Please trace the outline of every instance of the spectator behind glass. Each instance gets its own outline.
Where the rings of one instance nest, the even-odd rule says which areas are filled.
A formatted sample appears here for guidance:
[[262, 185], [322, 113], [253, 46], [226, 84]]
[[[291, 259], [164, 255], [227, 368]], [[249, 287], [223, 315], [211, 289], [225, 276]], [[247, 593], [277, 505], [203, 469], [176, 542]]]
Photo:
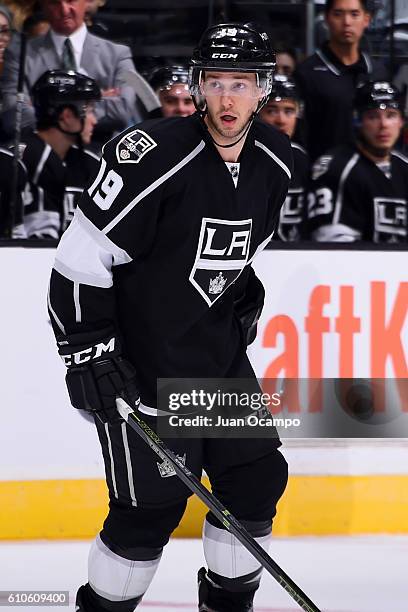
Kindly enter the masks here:
[[12, 17], [10, 12], [6, 6], [0, 4], [0, 74], [2, 74], [3, 70], [4, 53], [10, 42], [12, 33]]
[[393, 149], [399, 137], [403, 122], [401, 94], [391, 83], [381, 81], [368, 83], [358, 89], [355, 100], [356, 126], [356, 135], [354, 143], [338, 147], [321, 157], [314, 165], [311, 188], [308, 197], [308, 230], [312, 239], [318, 241], [347, 242], [363, 240], [378, 243], [407, 243], [408, 207], [408, 159]]
[[370, 57], [360, 49], [361, 39], [370, 22], [370, 15], [368, 11], [368, 0], [326, 0], [325, 9], [325, 17], [329, 32], [329, 40], [310, 57], [300, 64], [295, 73], [295, 77], [300, 87], [305, 104], [305, 121], [307, 129], [307, 148], [313, 161], [331, 147], [353, 140], [353, 118], [352, 103], [357, 85], [371, 79], [385, 79], [387, 75], [384, 67], [378, 63], [374, 64]]
[[106, 0], [86, 0], [85, 13], [85, 22], [88, 27], [92, 26], [96, 15], [100, 7], [105, 6]]
[[297, 65], [297, 56], [294, 50], [289, 48], [281, 47], [280, 49], [278, 48], [276, 52], [276, 74], [280, 74], [282, 75], [289, 76], [293, 75]]
[[59, 238], [72, 219], [77, 201], [90, 178], [98, 169], [98, 157], [83, 147], [90, 143], [96, 120], [92, 105], [100, 98], [100, 89], [94, 80], [77, 73], [56, 70], [44, 73], [33, 87], [33, 99], [37, 122], [37, 131], [24, 139], [22, 160], [27, 169], [31, 195], [31, 203], [26, 203], [24, 221], [28, 238]]
[[267, 103], [261, 110], [259, 114], [261, 120], [275, 127], [290, 138], [294, 163], [294, 167], [287, 197], [280, 211], [279, 224], [273, 238], [288, 241], [300, 240], [301, 228], [305, 216], [304, 211], [304, 203], [305, 193], [309, 177], [309, 158], [304, 148], [292, 140], [295, 132], [298, 119], [301, 115], [303, 104], [300, 98], [299, 92], [293, 80], [283, 75], [275, 75], [273, 83], [273, 87]]
[[157, 94], [161, 104], [162, 112], [164, 117], [179, 116], [187, 117], [195, 112], [194, 104], [189, 92], [188, 81], [188, 70], [186, 66], [180, 65], [158, 67], [152, 74], [150, 80], [150, 84]]
[[50, 28], [50, 24], [42, 11], [35, 11], [31, 16], [26, 19], [25, 24], [25, 31], [28, 38], [34, 38], [38, 36], [43, 36], [48, 32]]
[[[27, 47], [25, 76], [27, 101], [23, 110], [23, 127], [35, 125], [34, 112], [29, 97], [32, 86], [45, 70], [59, 68], [76, 70], [95, 79], [102, 91], [102, 100], [97, 104], [96, 111], [99, 122], [97, 127], [102, 131], [101, 140], [107, 139], [113, 131], [122, 129], [134, 121], [142, 119], [141, 107], [145, 115], [159, 107], [158, 99], [145, 80], [136, 72], [129, 48], [95, 36], [87, 31], [84, 21], [86, 4], [86, 0], [42, 0], [41, 5], [44, 13], [52, 27], [47, 34], [28, 41]], [[4, 94], [4, 110], [9, 113], [3, 119], [3, 125], [14, 126], [15, 96], [18, 73], [18, 49], [14, 53], [6, 54], [2, 82]], [[136, 107], [136, 98], [142, 105]]]

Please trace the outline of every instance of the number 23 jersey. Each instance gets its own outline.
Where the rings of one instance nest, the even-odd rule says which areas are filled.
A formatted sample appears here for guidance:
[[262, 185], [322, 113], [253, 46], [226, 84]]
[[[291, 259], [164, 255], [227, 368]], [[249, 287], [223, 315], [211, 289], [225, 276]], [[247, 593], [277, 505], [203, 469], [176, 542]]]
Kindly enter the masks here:
[[408, 159], [397, 151], [392, 151], [388, 163], [377, 164], [368, 158], [353, 144], [337, 148], [318, 159], [313, 168], [311, 185], [308, 195], [308, 232], [311, 238], [318, 241], [352, 241], [361, 240], [379, 243], [406, 243], [408, 234]]
[[175, 118], [145, 122], [129, 129], [113, 139], [105, 147], [98, 174], [81, 198], [74, 219], [62, 238], [57, 251], [50, 289], [50, 311], [56, 335], [98, 330], [113, 323], [119, 328], [124, 341], [126, 357], [131, 360], [137, 371], [143, 404], [155, 406], [156, 379], [160, 377], [222, 377], [229, 372], [239, 353], [245, 350], [242, 334], [233, 306], [236, 287], [256, 253], [269, 242], [287, 192], [292, 169], [290, 141], [276, 130], [256, 120], [250, 129], [238, 162], [240, 167], [237, 185], [196, 114], [187, 118]]

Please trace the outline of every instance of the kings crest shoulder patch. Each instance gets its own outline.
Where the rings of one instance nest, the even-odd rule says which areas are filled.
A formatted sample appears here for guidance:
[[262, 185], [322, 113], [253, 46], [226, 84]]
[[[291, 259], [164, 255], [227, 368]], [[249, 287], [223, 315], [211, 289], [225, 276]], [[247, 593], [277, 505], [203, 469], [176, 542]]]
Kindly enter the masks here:
[[116, 155], [118, 163], [139, 163], [144, 156], [157, 146], [157, 144], [153, 139], [153, 138], [143, 131], [137, 129], [126, 134], [118, 143], [116, 147]]

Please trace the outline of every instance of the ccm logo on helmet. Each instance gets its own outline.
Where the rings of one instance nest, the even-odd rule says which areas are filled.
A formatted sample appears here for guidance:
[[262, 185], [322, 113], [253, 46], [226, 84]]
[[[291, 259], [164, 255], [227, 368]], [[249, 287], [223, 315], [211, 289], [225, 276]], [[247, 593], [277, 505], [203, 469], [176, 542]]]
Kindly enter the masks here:
[[65, 355], [61, 355], [62, 359], [64, 363], [67, 367], [73, 365], [80, 365], [94, 359], [100, 358], [103, 353], [109, 353], [115, 351], [115, 337], [112, 337], [106, 344], [101, 342], [93, 346], [71, 354]]
[[226, 59], [232, 59], [237, 58], [238, 54], [224, 53], [213, 53], [212, 56], [212, 58]]

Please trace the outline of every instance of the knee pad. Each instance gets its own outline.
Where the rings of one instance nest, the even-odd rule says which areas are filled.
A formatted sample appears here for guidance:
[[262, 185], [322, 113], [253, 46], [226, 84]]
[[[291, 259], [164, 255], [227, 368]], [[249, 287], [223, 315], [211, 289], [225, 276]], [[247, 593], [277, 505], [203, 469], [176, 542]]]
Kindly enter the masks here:
[[[278, 449], [274, 449], [272, 452], [252, 462], [232, 467], [211, 480], [212, 489], [214, 494], [237, 519], [257, 522], [272, 521], [276, 513], [276, 506], [286, 487], [288, 476], [287, 462]], [[207, 515], [208, 521], [222, 529], [222, 525], [211, 515]]]
[[156, 508], [134, 507], [125, 506], [118, 502], [111, 501], [109, 513], [104, 523], [100, 536], [103, 543], [112, 551], [120, 556], [130, 560], [140, 560], [151, 559], [152, 551], [157, 551], [153, 556], [159, 555], [169, 539], [171, 534], [178, 525], [184, 513], [188, 501], [184, 500], [178, 504]]

